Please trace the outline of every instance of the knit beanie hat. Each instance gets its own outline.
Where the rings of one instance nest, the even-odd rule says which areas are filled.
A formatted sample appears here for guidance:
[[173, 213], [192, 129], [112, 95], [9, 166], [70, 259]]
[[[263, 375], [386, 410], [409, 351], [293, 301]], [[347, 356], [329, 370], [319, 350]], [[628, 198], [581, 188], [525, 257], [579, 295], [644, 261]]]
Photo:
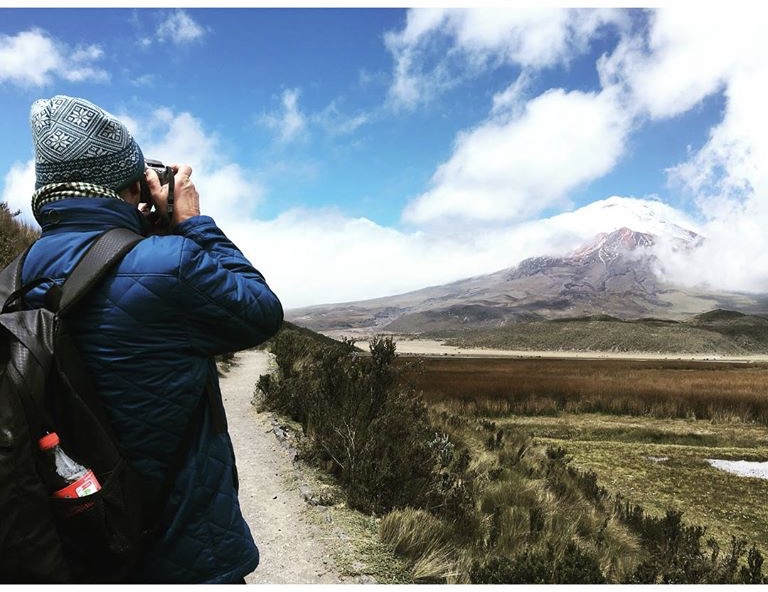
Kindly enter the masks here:
[[36, 189], [48, 184], [67, 182], [83, 182], [102, 186], [118, 191], [129, 186], [144, 174], [145, 166], [142, 152], [125, 126], [109, 113], [87, 100], [60, 95], [48, 99], [40, 99], [31, 104], [30, 121], [35, 153]]

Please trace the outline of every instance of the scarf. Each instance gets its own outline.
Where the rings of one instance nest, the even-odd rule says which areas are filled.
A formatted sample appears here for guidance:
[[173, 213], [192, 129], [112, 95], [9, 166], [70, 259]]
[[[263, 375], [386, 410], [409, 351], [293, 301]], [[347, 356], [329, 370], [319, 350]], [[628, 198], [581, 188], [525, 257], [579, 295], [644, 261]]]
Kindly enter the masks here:
[[48, 204], [64, 199], [77, 198], [77, 199], [90, 198], [96, 198], [121, 199], [119, 195], [113, 190], [103, 186], [82, 182], [65, 182], [63, 183], [54, 183], [46, 185], [35, 191], [32, 197], [32, 210], [35, 218], [42, 227], [41, 213], [42, 207]]

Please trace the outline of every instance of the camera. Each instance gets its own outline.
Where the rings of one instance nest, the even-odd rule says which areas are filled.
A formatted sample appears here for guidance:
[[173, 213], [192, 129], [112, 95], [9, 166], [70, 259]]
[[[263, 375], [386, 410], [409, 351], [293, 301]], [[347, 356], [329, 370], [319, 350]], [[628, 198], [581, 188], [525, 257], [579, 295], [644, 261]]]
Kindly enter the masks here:
[[[145, 159], [145, 166], [154, 170], [157, 174], [161, 185], [165, 185], [172, 182], [174, 175], [173, 169], [158, 160], [149, 159]], [[141, 181], [141, 202], [149, 204], [151, 207], [152, 201], [150, 191], [145, 179], [142, 176]]]
[[161, 161], [149, 159], [145, 159], [145, 165], [149, 168], [153, 169], [157, 174], [159, 178], [161, 185], [167, 184], [174, 175], [173, 170], [168, 166], [164, 165]]

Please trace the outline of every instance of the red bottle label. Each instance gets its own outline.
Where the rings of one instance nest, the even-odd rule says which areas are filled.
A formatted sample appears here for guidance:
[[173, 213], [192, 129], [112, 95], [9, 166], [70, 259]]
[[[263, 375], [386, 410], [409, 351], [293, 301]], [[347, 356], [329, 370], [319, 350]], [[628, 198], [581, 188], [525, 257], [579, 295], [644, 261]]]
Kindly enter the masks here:
[[61, 498], [73, 498], [84, 497], [95, 493], [101, 489], [100, 484], [91, 470], [89, 470], [77, 480], [66, 487], [54, 492], [52, 497]]

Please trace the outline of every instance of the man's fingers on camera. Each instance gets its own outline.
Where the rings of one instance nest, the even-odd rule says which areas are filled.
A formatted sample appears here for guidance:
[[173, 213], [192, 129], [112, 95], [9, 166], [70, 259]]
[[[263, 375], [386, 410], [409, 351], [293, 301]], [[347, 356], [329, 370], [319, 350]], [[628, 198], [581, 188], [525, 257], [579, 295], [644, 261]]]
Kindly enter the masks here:
[[192, 184], [191, 179], [192, 170], [191, 166], [187, 165], [171, 165], [175, 172], [175, 177], [177, 182], [185, 184]]
[[145, 178], [150, 189], [153, 194], [158, 190], [159, 190], [161, 186], [160, 182], [159, 177], [156, 171], [150, 167], [145, 168]]

